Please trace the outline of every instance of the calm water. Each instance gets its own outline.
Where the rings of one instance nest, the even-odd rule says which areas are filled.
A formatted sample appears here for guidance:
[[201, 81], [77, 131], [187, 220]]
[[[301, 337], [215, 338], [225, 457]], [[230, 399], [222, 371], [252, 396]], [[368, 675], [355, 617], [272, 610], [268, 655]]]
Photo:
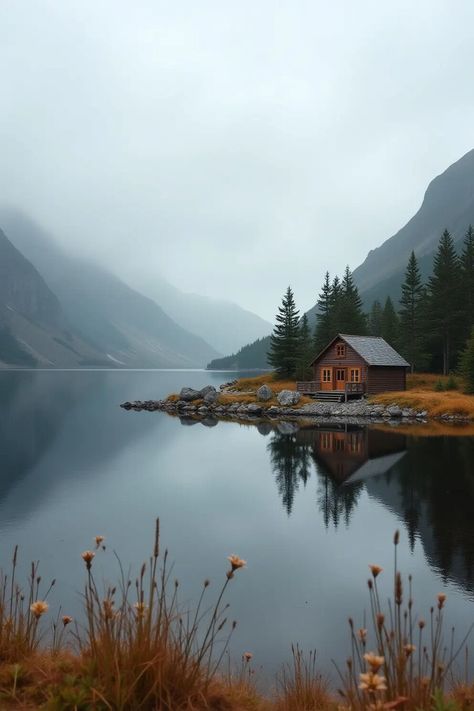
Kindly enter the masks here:
[[188, 384], [196, 387], [228, 381], [230, 374], [198, 372], [4, 372], [0, 373], [0, 452], [0, 550], [2, 564], [8, 564], [14, 544], [19, 543], [23, 564], [40, 558], [43, 579], [59, 579], [50, 603], [54, 613], [61, 602], [64, 613], [79, 614], [83, 574], [80, 552], [90, 547], [95, 534], [106, 535], [108, 550], [96, 558], [105, 580], [115, 580], [114, 548], [125, 564], [143, 561], [151, 548], [155, 516], [162, 518], [162, 543], [169, 548], [184, 600], [194, 600], [205, 577], [217, 588], [227, 568], [226, 556], [234, 552], [248, 560], [248, 568], [235, 576], [227, 597], [238, 625], [231, 647], [236, 658], [248, 650], [267, 676], [288, 659], [291, 641], [320, 651], [320, 667], [331, 670], [330, 658], [344, 661], [348, 648], [346, 620], [350, 613], [361, 626], [367, 604], [366, 583], [369, 563], [375, 562], [391, 570], [393, 531], [401, 528], [400, 562], [405, 573], [414, 573], [416, 606], [424, 616], [437, 591], [447, 591], [449, 620], [461, 634], [474, 619], [474, 438], [457, 436], [424, 438], [375, 429], [353, 428], [308, 428], [293, 432], [290, 427], [248, 426], [225, 423], [192, 426], [161, 413], [126, 412], [117, 407], [123, 400], [157, 398]]

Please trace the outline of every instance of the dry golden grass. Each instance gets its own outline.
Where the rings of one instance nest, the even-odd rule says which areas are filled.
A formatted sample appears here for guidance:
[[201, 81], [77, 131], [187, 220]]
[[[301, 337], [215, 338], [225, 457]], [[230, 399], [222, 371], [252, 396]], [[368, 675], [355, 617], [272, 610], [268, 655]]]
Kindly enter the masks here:
[[383, 424], [379, 424], [373, 425], [373, 429], [392, 433], [394, 432], [406, 435], [418, 437], [457, 436], [474, 436], [474, 424], [468, 423], [451, 423], [438, 420], [429, 420], [428, 422], [422, 423], [415, 422], [410, 424], [397, 424], [395, 431], [393, 425]]
[[[272, 697], [257, 692], [251, 654], [243, 654], [240, 672], [223, 676], [218, 669], [227, 645], [220, 643], [228, 614], [223, 593], [246, 562], [232, 555], [215, 603], [208, 607], [205, 597], [209, 582], [205, 582], [195, 609], [183, 611], [177, 603], [178, 583], [169, 584], [166, 553], [161, 556], [158, 521], [153, 549], [147, 564], [143, 564], [134, 582], [122, 571], [119, 585], [99, 594], [94, 575], [104, 539], [96, 537], [94, 550], [82, 553], [86, 574], [84, 631], [77, 627], [73, 634], [76, 644], [73, 652], [62, 631], [69, 630], [69, 623], [54, 634], [49, 647], [37, 645], [49, 613], [39, 596], [39, 583], [35, 568], [24, 593], [15, 581], [16, 553], [7, 582], [0, 590], [0, 708], [55, 711], [110, 711], [339, 711], [390, 711], [396, 707], [410, 711], [463, 711], [474, 707], [474, 686], [467, 681], [452, 684], [452, 692], [445, 690], [458, 651], [444, 639], [445, 594], [439, 594], [424, 624], [412, 610], [411, 576], [407, 586], [397, 568], [398, 531], [394, 536], [395, 556], [393, 596], [384, 610], [378, 590], [378, 578], [383, 572], [379, 566], [370, 565], [372, 576], [368, 582], [371, 614], [361, 629], [349, 618], [351, 652], [345, 668], [340, 670], [340, 700], [318, 672], [314, 653], [305, 656], [298, 646], [292, 647], [293, 661], [280, 671]], [[457, 649], [463, 650], [466, 638]]]
[[431, 417], [440, 416], [444, 414], [460, 415], [470, 419], [474, 419], [474, 396], [461, 393], [457, 391], [434, 392], [433, 390], [415, 388], [405, 391], [393, 392], [377, 395], [371, 398], [371, 402], [387, 406], [395, 402], [402, 407], [410, 407], [420, 411], [426, 410]]
[[265, 374], [253, 377], [238, 379], [237, 383], [231, 387], [235, 389], [243, 391], [250, 391], [254, 392], [264, 384], [267, 384], [277, 393], [284, 389], [292, 390], [296, 390], [296, 380], [278, 380], [273, 373], [265, 373]]

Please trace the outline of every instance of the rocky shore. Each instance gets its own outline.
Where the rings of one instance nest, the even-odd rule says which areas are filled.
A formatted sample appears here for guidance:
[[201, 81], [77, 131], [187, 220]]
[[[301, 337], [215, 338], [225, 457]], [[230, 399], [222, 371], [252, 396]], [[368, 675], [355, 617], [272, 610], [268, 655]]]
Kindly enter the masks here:
[[[195, 390], [188, 387], [182, 388], [179, 395], [162, 400], [128, 401], [120, 405], [126, 410], [143, 411], [163, 411], [181, 418], [191, 418], [195, 420], [215, 420], [222, 419], [245, 420], [276, 420], [304, 418], [309, 419], [353, 420], [374, 422], [401, 421], [424, 422], [430, 417], [427, 411], [401, 407], [396, 402], [387, 406], [372, 404], [366, 400], [353, 400], [346, 403], [316, 401], [300, 405], [301, 396], [297, 391], [283, 390], [276, 394], [266, 384], [253, 393], [242, 393], [233, 389], [233, 382], [220, 387], [221, 391], [210, 385], [200, 390]], [[466, 421], [462, 416], [447, 414], [436, 419], [448, 421]], [[224, 397], [232, 393], [232, 402]], [[254, 401], [248, 403], [249, 395]]]

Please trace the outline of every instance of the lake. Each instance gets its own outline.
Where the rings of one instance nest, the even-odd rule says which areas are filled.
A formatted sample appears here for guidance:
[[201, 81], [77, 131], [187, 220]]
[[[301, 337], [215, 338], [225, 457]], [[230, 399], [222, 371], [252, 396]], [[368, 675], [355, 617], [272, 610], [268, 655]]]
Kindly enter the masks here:
[[[19, 544], [22, 567], [26, 572], [30, 560], [39, 560], [43, 580], [58, 579], [50, 600], [52, 615], [62, 606], [63, 613], [79, 616], [84, 572], [80, 552], [93, 546], [94, 535], [106, 536], [107, 551], [98, 553], [94, 565], [96, 575], [112, 582], [118, 570], [113, 553], [116, 549], [125, 567], [133, 563], [135, 571], [152, 549], [155, 516], [161, 518], [162, 546], [168, 548], [185, 604], [197, 599], [203, 579], [209, 578], [216, 592], [224, 579], [228, 555], [234, 552], [247, 560], [247, 568], [237, 573], [227, 591], [231, 619], [239, 621], [230, 647], [235, 660], [245, 651], [254, 653], [254, 665], [265, 680], [290, 658], [290, 642], [318, 651], [320, 669], [332, 674], [331, 658], [343, 663], [349, 651], [347, 619], [351, 614], [360, 628], [368, 607], [368, 564], [375, 562], [391, 572], [393, 532], [400, 528], [399, 560], [402, 571], [414, 575], [415, 607], [425, 618], [437, 592], [447, 591], [447, 617], [461, 635], [474, 620], [474, 437], [462, 437], [462, 428], [444, 436], [425, 437], [388, 427], [327, 426], [295, 428], [220, 422], [216, 427], [194, 424], [157, 412], [125, 412], [118, 405], [125, 400], [160, 398], [184, 385], [219, 384], [235, 376], [229, 373], [166, 371], [6, 371], [0, 373], [2, 416], [0, 422], [0, 548], [2, 565], [7, 568], [15, 544]], [[390, 576], [380, 576], [383, 594], [389, 594]]]

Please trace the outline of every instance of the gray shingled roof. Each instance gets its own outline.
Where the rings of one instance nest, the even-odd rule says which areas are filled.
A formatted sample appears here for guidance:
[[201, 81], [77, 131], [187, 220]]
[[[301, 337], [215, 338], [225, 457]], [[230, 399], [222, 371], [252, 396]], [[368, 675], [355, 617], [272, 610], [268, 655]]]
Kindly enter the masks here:
[[409, 367], [409, 363], [382, 338], [373, 336], [358, 336], [352, 335], [338, 334], [350, 346], [371, 366], [388, 366]]

